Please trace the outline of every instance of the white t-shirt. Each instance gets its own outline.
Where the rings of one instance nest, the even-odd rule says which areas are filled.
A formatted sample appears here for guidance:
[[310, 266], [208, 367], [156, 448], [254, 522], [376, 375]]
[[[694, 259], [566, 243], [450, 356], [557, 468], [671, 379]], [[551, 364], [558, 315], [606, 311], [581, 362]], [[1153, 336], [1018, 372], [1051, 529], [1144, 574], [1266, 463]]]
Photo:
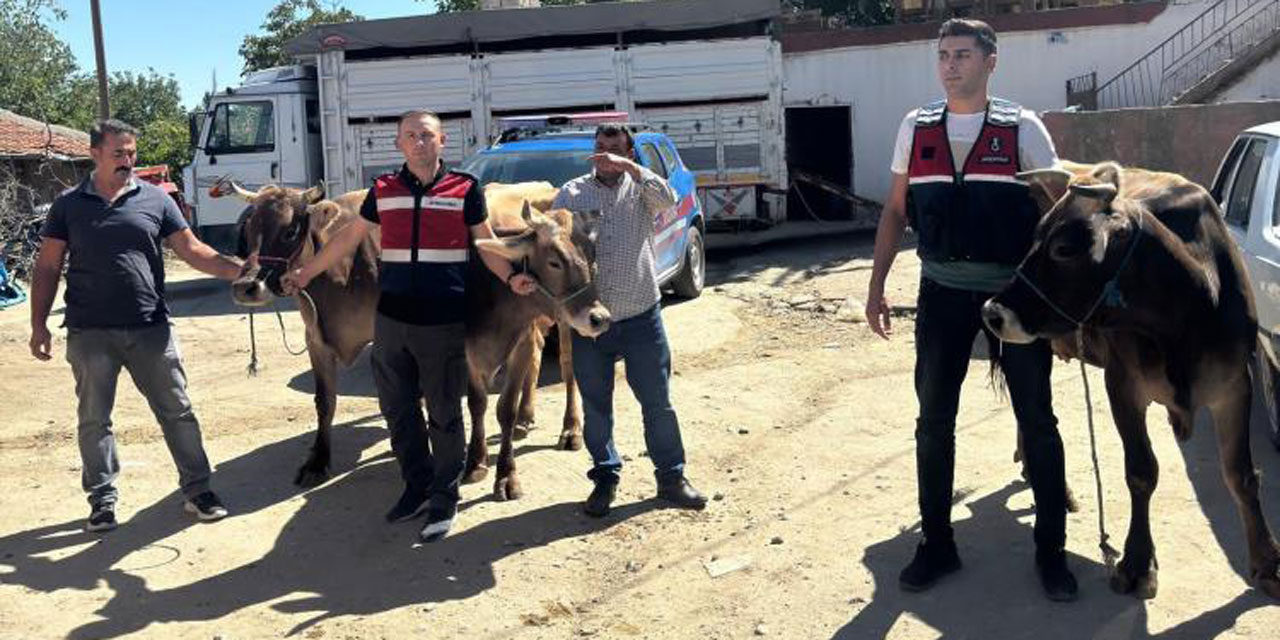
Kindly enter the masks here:
[[[1024, 108], [1021, 112], [1018, 133], [1020, 167], [1022, 171], [1051, 167], [1056, 163], [1057, 157], [1052, 140], [1042, 121], [1031, 111]], [[947, 112], [946, 125], [953, 160], [957, 170], [962, 170], [964, 162], [981, 131], [986, 116], [985, 112], [962, 114]], [[918, 108], [906, 114], [899, 128], [890, 170], [899, 176], [907, 174]]]

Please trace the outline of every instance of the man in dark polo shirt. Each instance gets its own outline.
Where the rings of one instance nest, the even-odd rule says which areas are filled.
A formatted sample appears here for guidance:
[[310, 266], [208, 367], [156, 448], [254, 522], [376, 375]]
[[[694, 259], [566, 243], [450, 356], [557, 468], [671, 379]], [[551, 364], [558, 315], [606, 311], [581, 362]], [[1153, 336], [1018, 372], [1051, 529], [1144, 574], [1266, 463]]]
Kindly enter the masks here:
[[229, 281], [237, 277], [242, 266], [196, 239], [173, 200], [160, 188], [133, 177], [137, 131], [121, 121], [103, 120], [90, 129], [90, 151], [96, 169], [85, 181], [55, 199], [41, 233], [43, 240], [34, 271], [31, 308], [32, 334], [29, 345], [33, 356], [45, 362], [52, 358], [52, 342], [47, 320], [57, 292], [65, 258], [69, 255], [64, 326], [68, 329], [66, 356], [75, 377], [78, 402], [78, 440], [83, 465], [82, 482], [92, 508], [86, 530], [103, 531], [115, 528], [117, 493], [114, 483], [120, 469], [112, 427], [111, 415], [119, 372], [125, 368], [152, 409], [176, 465], [187, 511], [208, 522], [222, 518], [228, 513], [210, 488], [210, 466], [202, 445], [200, 428], [186, 392], [186, 379], [164, 296], [164, 274], [161, 241], [165, 240], [178, 256], [199, 270]]
[[[465, 355], [465, 280], [471, 238], [493, 238], [482, 189], [473, 175], [447, 170], [440, 156], [446, 139], [437, 115], [419, 109], [401, 115], [395, 144], [407, 160], [398, 172], [377, 177], [363, 204], [360, 217], [342, 229], [310, 262], [281, 279], [287, 293], [302, 289], [315, 277], [346, 256], [351, 255], [371, 229], [381, 228], [380, 294], [371, 357], [381, 410], [389, 428], [392, 448], [406, 486], [400, 498], [385, 516], [388, 522], [407, 521], [427, 511], [427, 521], [419, 536], [424, 543], [439, 540], [449, 532], [455, 514], [466, 450], [462, 403], [469, 375]], [[523, 296], [535, 291], [536, 283], [527, 275], [514, 273], [511, 264], [488, 252], [480, 254], [489, 271]], [[425, 398], [430, 429], [419, 406]]]

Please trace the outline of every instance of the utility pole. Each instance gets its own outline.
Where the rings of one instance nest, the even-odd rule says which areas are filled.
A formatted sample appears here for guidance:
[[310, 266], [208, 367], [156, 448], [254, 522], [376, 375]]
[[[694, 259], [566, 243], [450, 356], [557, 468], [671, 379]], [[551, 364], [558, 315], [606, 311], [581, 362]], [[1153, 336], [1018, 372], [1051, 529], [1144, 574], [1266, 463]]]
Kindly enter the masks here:
[[102, 32], [102, 25], [99, 4], [99, 0], [91, 0], [91, 8], [96, 58], [99, 95], [99, 117], [104, 120], [110, 118], [110, 104], [105, 56]]

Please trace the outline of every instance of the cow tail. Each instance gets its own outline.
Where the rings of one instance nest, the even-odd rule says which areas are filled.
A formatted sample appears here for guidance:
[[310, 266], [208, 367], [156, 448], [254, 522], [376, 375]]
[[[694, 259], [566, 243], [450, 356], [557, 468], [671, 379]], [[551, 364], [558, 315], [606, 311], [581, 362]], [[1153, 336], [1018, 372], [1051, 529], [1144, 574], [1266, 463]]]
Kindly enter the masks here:
[[1008, 399], [1008, 385], [1006, 376], [1001, 366], [1000, 354], [1002, 347], [1001, 341], [988, 331], [983, 331], [987, 344], [987, 353], [989, 362], [988, 377], [989, 385], [1000, 400]]

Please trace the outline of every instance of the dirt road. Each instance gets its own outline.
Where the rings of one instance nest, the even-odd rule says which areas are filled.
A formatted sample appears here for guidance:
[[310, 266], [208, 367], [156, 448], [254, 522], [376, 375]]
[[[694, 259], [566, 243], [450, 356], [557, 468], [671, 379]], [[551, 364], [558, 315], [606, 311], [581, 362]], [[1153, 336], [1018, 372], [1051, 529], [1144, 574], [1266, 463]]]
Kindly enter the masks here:
[[[692, 481], [715, 499], [702, 514], [665, 510], [655, 500], [635, 404], [621, 384], [617, 398], [619, 447], [628, 459], [616, 513], [600, 522], [581, 515], [588, 455], [555, 451], [561, 387], [545, 387], [537, 405], [542, 426], [517, 448], [526, 497], [515, 502], [493, 502], [489, 484], [466, 486], [457, 532], [441, 543], [415, 547], [417, 525], [386, 526], [380, 516], [400, 490], [365, 360], [343, 374], [332, 480], [305, 493], [290, 484], [310, 442], [313, 418], [307, 360], [286, 355], [273, 317], [257, 315], [261, 375], [247, 378], [248, 322], [224, 286], [175, 269], [172, 299], [180, 338], [218, 489], [234, 516], [214, 525], [197, 525], [181, 509], [172, 465], [155, 423], [125, 376], [114, 416], [123, 459], [119, 529], [106, 535], [86, 535], [74, 430], [74, 394], [60, 336], [54, 362], [38, 363], [28, 355], [26, 307], [0, 313], [0, 638], [94, 638], [127, 635], [160, 638], [746, 638], [1135, 638], [1280, 637], [1280, 607], [1247, 587], [1242, 529], [1218, 471], [1216, 445], [1204, 420], [1192, 441], [1179, 447], [1156, 408], [1148, 418], [1162, 473], [1151, 511], [1161, 570], [1158, 598], [1145, 602], [1111, 594], [1097, 548], [1097, 516], [1080, 373], [1074, 364], [1056, 366], [1054, 392], [1067, 450], [1068, 475], [1083, 508], [1069, 519], [1069, 551], [1083, 591], [1079, 602], [1063, 605], [1044, 600], [1032, 569], [1032, 497], [1011, 460], [1015, 435], [1011, 409], [985, 383], [986, 362], [973, 361], [959, 416], [956, 527], [965, 570], [925, 594], [902, 594], [895, 583], [916, 542], [911, 315], [898, 317], [893, 341], [879, 341], [854, 319], [868, 278], [870, 237], [852, 236], [714, 256], [706, 294], [663, 311], [675, 354], [674, 399], [682, 424]], [[1120, 444], [1109, 419], [1099, 371], [1093, 371], [1107, 526], [1119, 547], [1129, 518]], [[1255, 428], [1255, 459], [1264, 473], [1263, 504], [1272, 523], [1280, 525], [1280, 458]], [[911, 305], [919, 263], [904, 252], [890, 286], [894, 302]], [[297, 313], [287, 312], [286, 328], [295, 345], [302, 340]]]

